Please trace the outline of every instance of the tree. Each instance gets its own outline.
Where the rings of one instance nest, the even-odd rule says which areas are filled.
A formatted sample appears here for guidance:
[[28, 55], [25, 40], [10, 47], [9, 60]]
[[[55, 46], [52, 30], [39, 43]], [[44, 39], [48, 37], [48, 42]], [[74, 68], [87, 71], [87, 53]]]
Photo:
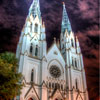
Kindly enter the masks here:
[[6, 52], [5, 53], [1, 53], [0, 56], [0, 100], [10, 100], [20, 93], [20, 89], [22, 88], [22, 84], [18, 82], [21, 81], [22, 76], [21, 73], [18, 73], [18, 62], [14, 53]]

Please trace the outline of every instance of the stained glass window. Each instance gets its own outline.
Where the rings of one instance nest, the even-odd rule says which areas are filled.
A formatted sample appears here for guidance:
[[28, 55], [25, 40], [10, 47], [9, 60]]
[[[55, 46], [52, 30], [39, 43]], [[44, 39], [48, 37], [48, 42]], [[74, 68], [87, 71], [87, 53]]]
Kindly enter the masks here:
[[36, 45], [35, 52], [35, 56], [38, 56], [38, 45]]
[[72, 66], [74, 66], [74, 62], [72, 57]]
[[30, 31], [32, 31], [32, 22], [30, 26]]
[[34, 70], [32, 68], [31, 75], [31, 82], [33, 82], [34, 74]]
[[32, 44], [31, 42], [30, 48], [30, 52], [32, 55], [33, 49]]
[[74, 47], [73, 40], [72, 38], [71, 41], [72, 47]]
[[75, 66], [77, 69], [77, 62], [75, 58]]
[[78, 89], [78, 85], [77, 78], [75, 81], [76, 89]]
[[38, 31], [38, 24], [35, 24], [34, 31], [36, 34]]

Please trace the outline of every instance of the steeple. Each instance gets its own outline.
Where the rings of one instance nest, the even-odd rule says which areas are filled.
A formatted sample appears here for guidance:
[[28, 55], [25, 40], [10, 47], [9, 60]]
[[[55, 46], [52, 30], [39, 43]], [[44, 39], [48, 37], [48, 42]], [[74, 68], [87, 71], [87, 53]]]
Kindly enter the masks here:
[[26, 19], [25, 24], [22, 30], [18, 45], [17, 44], [16, 58], [17, 56], [19, 62], [18, 65], [19, 65], [18, 72], [22, 74], [23, 76], [21, 83], [25, 84], [24, 85], [24, 86], [21, 90], [21, 94], [14, 99], [19, 100], [46, 100], [77, 100], [88, 100], [88, 96], [86, 84], [85, 74], [83, 60], [79, 44], [78, 38], [73, 34], [68, 16], [66, 10], [64, 2], [63, 5], [63, 11], [62, 26], [60, 40], [60, 45], [59, 43], [59, 39], [56, 43], [56, 38], [54, 38], [54, 43], [48, 52], [47, 51], [47, 46], [45, 30], [45, 24], [43, 20], [42, 19], [40, 11], [39, 0], [34, 0], [31, 5], [30, 10], [29, 8], [29, 13]]
[[40, 20], [41, 16], [40, 7], [39, 0], [33, 0], [33, 1], [29, 10], [29, 17], [32, 13], [33, 17], [34, 19], [37, 15], [38, 16]]
[[44, 22], [42, 20], [40, 9], [39, 0], [33, 0], [33, 1], [29, 9], [29, 13], [26, 19], [25, 24], [23, 28], [19, 43], [17, 49], [17, 54], [16, 56], [17, 58], [20, 57], [20, 54], [24, 54], [22, 55], [26, 54], [24, 55], [29, 56], [41, 59], [46, 53], [46, 40], [45, 27]]
[[67, 28], [68, 33], [70, 33], [71, 29], [72, 31], [71, 26], [67, 13], [65, 6], [65, 3], [63, 1], [63, 11], [62, 22], [61, 31], [64, 35], [64, 33]]

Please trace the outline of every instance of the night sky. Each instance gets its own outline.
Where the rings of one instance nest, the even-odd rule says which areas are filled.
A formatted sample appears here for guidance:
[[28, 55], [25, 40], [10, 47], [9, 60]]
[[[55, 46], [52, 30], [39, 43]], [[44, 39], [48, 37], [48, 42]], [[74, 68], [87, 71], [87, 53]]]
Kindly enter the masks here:
[[[90, 98], [90, 100], [99, 100], [99, 56], [99, 13], [99, 5], [98, 0], [65, 0], [64, 3], [65, 1], [67, 11], [72, 27], [74, 33], [78, 36], [80, 43], [80, 44], [84, 59], [84, 62], [86, 74], [87, 84], [88, 89]], [[29, 7], [32, 2], [32, 0], [0, 0], [0, 52], [8, 51], [15, 52], [16, 52], [16, 49], [19, 38], [21, 31], [22, 28], [25, 22], [25, 20], [27, 16]], [[43, 20], [45, 22], [46, 28], [46, 34], [47, 38], [48, 48], [51, 46], [53, 39], [53, 37], [57, 37], [55, 38], [59, 39], [61, 31], [61, 27], [62, 11], [62, 0], [40, 0], [40, 7]]]

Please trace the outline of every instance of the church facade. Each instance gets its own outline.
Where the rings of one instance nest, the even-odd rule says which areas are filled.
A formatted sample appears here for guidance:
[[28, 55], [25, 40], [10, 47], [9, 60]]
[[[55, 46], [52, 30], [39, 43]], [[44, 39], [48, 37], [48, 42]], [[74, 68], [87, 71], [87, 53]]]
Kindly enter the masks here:
[[44, 22], [42, 20], [40, 9], [39, 0], [34, 0], [30, 7], [28, 16], [27, 16], [25, 24], [22, 30], [20, 38], [17, 46], [16, 57], [18, 58], [19, 62], [19, 72], [21, 72], [23, 76], [23, 78], [22, 82], [24, 85], [19, 96], [16, 97], [17, 100], [88, 100], [88, 95], [86, 83], [85, 72], [84, 68], [82, 55], [79, 44], [78, 38], [74, 34], [72, 31], [70, 22], [66, 11], [65, 5], [63, 2], [63, 12], [61, 30], [60, 38], [60, 42], [56, 42], [55, 38], [54, 42], [51, 47], [47, 51], [47, 46], [45, 28]]

